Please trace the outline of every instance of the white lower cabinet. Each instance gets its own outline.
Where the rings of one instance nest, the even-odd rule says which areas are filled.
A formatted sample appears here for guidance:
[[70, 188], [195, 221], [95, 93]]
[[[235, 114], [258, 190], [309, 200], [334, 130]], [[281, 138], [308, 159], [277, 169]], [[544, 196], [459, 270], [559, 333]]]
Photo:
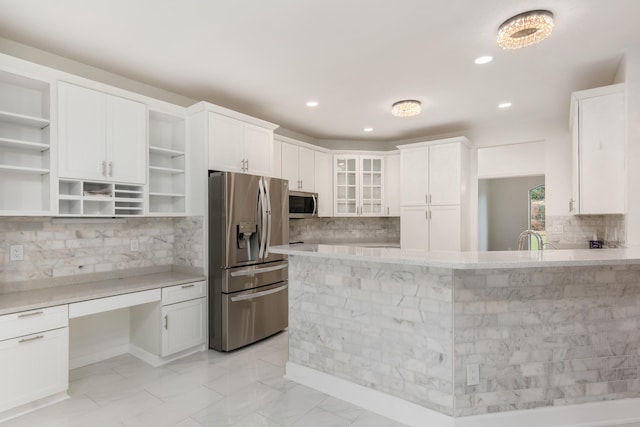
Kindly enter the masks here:
[[166, 363], [162, 359], [204, 344], [206, 339], [207, 302], [206, 292], [206, 281], [197, 282], [162, 288], [162, 303], [145, 304], [131, 308], [131, 343], [135, 354], [155, 365]]
[[13, 337], [0, 341], [0, 409], [0, 413], [65, 391], [68, 387], [68, 361], [69, 357], [67, 305], [46, 309], [0, 316], [0, 325], [2, 325], [3, 339], [9, 334]]
[[161, 355], [165, 357], [202, 344], [205, 342], [206, 327], [205, 323], [206, 317], [206, 298], [200, 298], [194, 300], [163, 306], [162, 311], [163, 326], [162, 331], [162, 348]]

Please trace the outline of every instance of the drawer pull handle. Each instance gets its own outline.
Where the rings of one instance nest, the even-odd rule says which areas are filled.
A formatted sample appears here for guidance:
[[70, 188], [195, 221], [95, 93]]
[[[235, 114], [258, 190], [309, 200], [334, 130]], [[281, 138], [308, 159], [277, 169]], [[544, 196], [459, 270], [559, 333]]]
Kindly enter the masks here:
[[19, 340], [19, 342], [20, 344], [37, 340], [44, 338], [44, 336], [42, 335], [38, 335], [38, 336], [27, 338], [26, 338]]
[[35, 316], [42, 315], [43, 313], [43, 311], [35, 311], [37, 312], [25, 313], [18, 315], [18, 318], [23, 318]]
[[165, 330], [168, 330], [168, 315], [165, 315], [164, 318], [164, 326]]
[[184, 289], [191, 288], [195, 287], [195, 284], [191, 284], [189, 285], [184, 285], [180, 288]]

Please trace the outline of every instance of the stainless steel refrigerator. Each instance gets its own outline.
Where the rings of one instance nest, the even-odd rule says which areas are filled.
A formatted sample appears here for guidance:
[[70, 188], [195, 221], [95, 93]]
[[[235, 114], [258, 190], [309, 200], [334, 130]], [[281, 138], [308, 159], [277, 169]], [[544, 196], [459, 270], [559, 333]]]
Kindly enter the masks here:
[[289, 230], [288, 219], [288, 181], [280, 179], [236, 173], [209, 171], [209, 194], [209, 347], [219, 351], [230, 351], [277, 333], [288, 326], [288, 265], [286, 256], [269, 253], [269, 247], [288, 243]]

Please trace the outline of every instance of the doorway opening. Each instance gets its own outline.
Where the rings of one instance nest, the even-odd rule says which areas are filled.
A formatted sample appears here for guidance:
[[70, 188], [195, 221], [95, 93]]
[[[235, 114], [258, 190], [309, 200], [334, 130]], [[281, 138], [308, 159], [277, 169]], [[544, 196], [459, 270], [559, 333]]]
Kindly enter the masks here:
[[[545, 175], [535, 176], [480, 179], [478, 185], [478, 251], [516, 250], [518, 246], [518, 238], [521, 232], [527, 229], [531, 229], [541, 233], [544, 241], [545, 208], [544, 199]], [[532, 249], [537, 249], [536, 242]]]
[[[546, 241], [545, 226], [545, 185], [542, 184], [528, 190], [529, 212], [529, 229], [537, 232], [542, 236], [543, 246]], [[538, 247], [538, 240], [531, 236], [529, 236], [529, 248], [533, 250], [543, 249]]]

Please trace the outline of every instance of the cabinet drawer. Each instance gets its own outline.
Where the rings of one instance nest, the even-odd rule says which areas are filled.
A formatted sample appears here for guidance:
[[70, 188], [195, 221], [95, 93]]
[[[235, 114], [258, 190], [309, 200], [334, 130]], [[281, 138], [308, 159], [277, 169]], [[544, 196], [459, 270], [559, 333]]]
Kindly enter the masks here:
[[196, 282], [162, 288], [162, 305], [166, 305], [199, 298], [206, 296], [206, 281], [199, 281], [201, 282]]
[[68, 351], [69, 347], [68, 328], [64, 327], [46, 332], [42, 332], [0, 342], [0, 407], [0, 412], [8, 410], [63, 391], [68, 388]]
[[58, 306], [32, 310], [0, 316], [0, 341], [49, 330], [68, 326], [68, 305]]

